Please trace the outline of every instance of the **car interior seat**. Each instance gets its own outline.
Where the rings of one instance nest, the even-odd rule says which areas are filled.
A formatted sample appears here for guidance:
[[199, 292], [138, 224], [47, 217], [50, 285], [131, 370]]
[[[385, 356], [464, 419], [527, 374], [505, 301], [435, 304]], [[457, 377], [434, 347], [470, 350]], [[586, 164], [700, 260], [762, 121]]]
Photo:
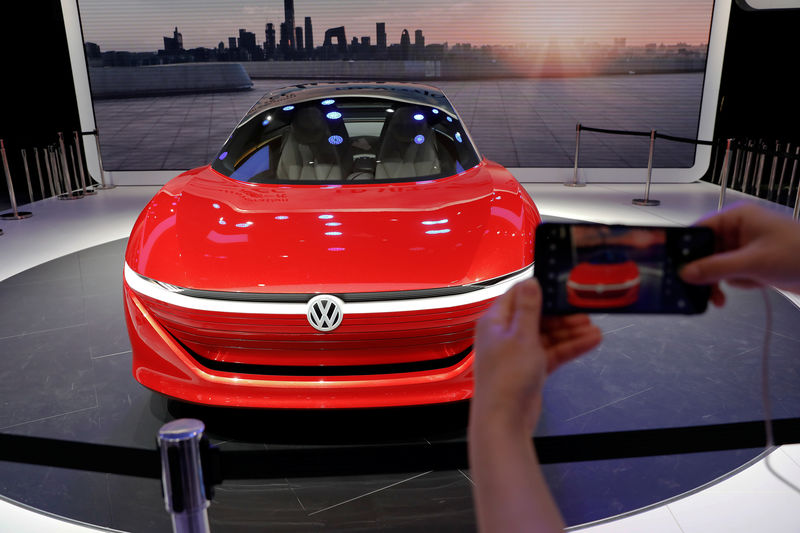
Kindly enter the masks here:
[[283, 180], [335, 181], [342, 179], [348, 174], [342, 165], [345, 160], [342, 156], [343, 150], [349, 143], [344, 127], [338, 128], [335, 134], [331, 131], [330, 123], [317, 107], [306, 107], [297, 111], [293, 119], [288, 132], [283, 142], [277, 168], [277, 179]]
[[383, 132], [376, 163], [375, 179], [409, 178], [431, 176], [438, 176], [442, 170], [437, 151], [435, 134], [425, 115], [419, 108], [412, 106], [406, 106], [396, 109]]

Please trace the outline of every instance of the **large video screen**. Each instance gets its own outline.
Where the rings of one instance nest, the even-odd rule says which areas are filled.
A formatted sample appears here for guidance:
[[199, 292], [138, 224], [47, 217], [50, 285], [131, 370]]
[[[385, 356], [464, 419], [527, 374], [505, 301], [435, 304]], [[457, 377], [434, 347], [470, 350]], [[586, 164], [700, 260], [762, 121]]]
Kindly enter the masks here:
[[[181, 170], [208, 164], [244, 112], [264, 93], [283, 86], [311, 81], [348, 80], [393, 80], [422, 82], [437, 86], [451, 99], [483, 155], [510, 168], [570, 168], [574, 165], [576, 123], [598, 128], [646, 131], [697, 139], [714, 2], [710, 0], [576, 0], [426, 1], [347, 0], [338, 2], [307, 0], [214, 2], [207, 0], [80, 0], [79, 6], [96, 120], [105, 170]], [[581, 141], [580, 166], [604, 169], [625, 169], [647, 167], [649, 138], [584, 133]], [[654, 167], [684, 169], [695, 166], [696, 152], [693, 144], [661, 142], [655, 152]]]

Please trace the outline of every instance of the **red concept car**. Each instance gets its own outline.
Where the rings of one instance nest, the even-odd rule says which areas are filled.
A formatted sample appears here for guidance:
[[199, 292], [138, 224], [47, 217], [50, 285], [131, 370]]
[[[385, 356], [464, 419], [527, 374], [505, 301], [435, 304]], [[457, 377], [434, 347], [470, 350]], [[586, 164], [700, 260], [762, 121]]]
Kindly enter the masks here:
[[532, 276], [534, 231], [541, 218], [529, 195], [505, 168], [480, 156], [456, 111], [438, 88], [411, 83], [314, 83], [289, 87], [267, 94], [242, 118], [212, 164], [183, 173], [164, 186], [144, 209], [132, 230], [125, 257], [124, 294], [127, 324], [133, 350], [133, 375], [145, 387], [184, 401], [221, 406], [285, 408], [372, 407], [452, 402], [472, 397], [473, 324], [495, 298], [519, 280]]
[[588, 308], [623, 307], [631, 305], [637, 301], [639, 293], [640, 283], [639, 271], [637, 265], [623, 254], [609, 250], [605, 250], [593, 256], [589, 261], [579, 263], [571, 270], [566, 283], [567, 291], [567, 300], [570, 305], [577, 307]]

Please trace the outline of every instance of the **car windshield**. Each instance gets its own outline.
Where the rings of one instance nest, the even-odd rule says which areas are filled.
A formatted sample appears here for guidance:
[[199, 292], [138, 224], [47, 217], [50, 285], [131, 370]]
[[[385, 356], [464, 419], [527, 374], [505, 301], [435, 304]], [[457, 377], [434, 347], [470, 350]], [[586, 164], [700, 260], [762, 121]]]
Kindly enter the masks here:
[[457, 174], [478, 164], [480, 159], [458, 117], [440, 108], [387, 99], [339, 96], [274, 107], [249, 116], [233, 132], [212, 164], [213, 169], [233, 179], [254, 183], [374, 181], [395, 181], [433, 179]]

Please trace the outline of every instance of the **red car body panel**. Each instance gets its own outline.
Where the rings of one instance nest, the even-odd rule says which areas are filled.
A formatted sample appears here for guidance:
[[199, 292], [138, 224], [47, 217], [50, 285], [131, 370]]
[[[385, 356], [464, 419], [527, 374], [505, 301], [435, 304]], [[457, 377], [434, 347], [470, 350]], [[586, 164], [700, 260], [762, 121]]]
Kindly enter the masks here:
[[185, 173], [166, 185], [145, 208], [131, 234], [126, 261], [133, 270], [146, 277], [182, 287], [222, 291], [278, 293], [329, 292], [374, 292], [459, 286], [512, 272], [533, 263], [533, 232], [540, 219], [532, 200], [508, 171], [494, 163], [485, 161], [459, 175], [429, 181], [359, 185], [274, 185], [243, 183], [223, 176], [208, 167]]
[[[542, 219], [529, 195], [504, 167], [476, 156], [468, 169], [433, 179], [256, 183], [232, 178], [209, 165], [186, 172], [166, 184], [143, 210], [131, 233], [125, 257], [124, 292], [126, 320], [133, 351], [133, 376], [146, 387], [181, 400], [210, 405], [268, 408], [351, 408], [426, 404], [467, 400], [472, 394], [472, 339], [475, 322], [496, 297], [517, 280], [532, 275], [534, 231]], [[343, 319], [331, 332], [312, 327], [306, 311], [314, 295], [330, 295], [341, 303]], [[457, 124], [457, 117], [446, 104], [436, 110], [443, 122]], [[465, 143], [469, 135], [462, 128], [451, 143]]]

